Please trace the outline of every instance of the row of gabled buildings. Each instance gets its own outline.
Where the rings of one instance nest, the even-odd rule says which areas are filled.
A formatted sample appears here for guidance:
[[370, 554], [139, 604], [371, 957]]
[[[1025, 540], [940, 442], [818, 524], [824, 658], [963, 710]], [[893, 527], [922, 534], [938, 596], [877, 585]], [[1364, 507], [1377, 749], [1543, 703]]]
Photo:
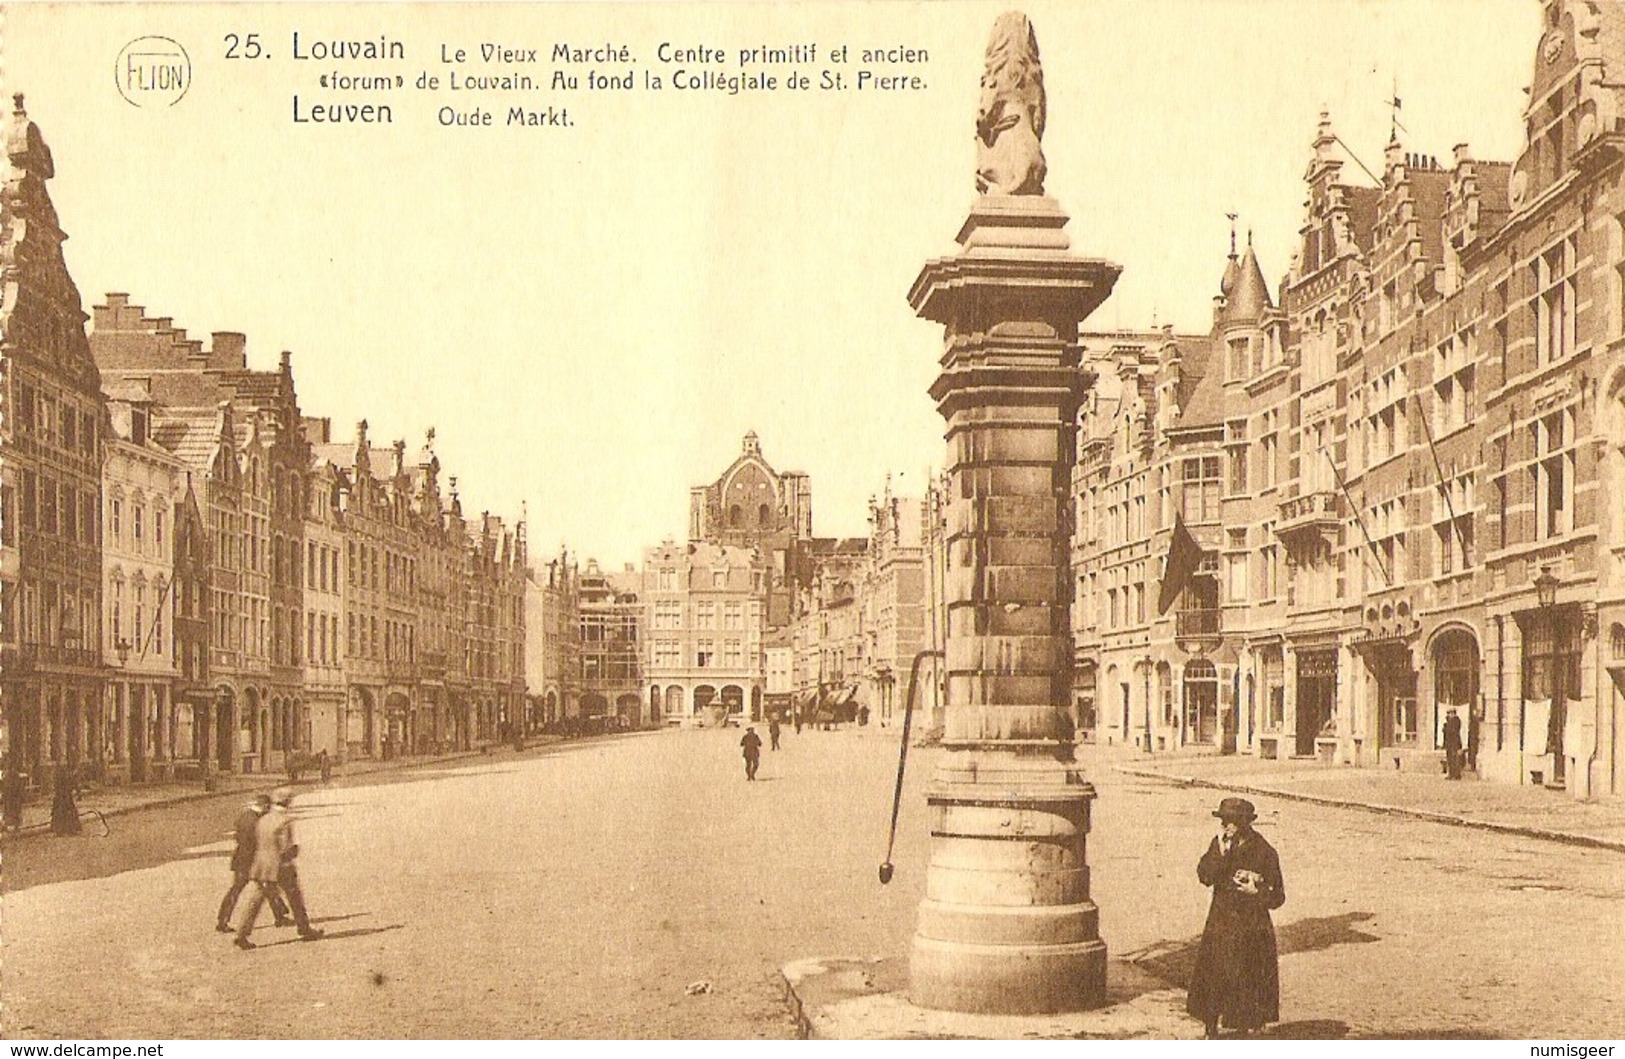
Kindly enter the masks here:
[[524, 532], [492, 516], [464, 517], [453, 478], [444, 492], [431, 431], [421, 452], [374, 444], [364, 420], [348, 438], [300, 409], [289, 353], [269, 371], [249, 367], [245, 336], [218, 331], [207, 343], [112, 293], [87, 316], [62, 254], [63, 235], [44, 183], [55, 173], [49, 149], [17, 96], [6, 134], [7, 178], [0, 204], [0, 351], [3, 355], [3, 507], [0, 511], [0, 688], [8, 810], [66, 769], [91, 780], [135, 782], [219, 771], [269, 772], [324, 750], [338, 760], [423, 753], [497, 740], [530, 724], [524, 701]]
[[1074, 715], [1086, 738], [1158, 751], [1183, 746], [1381, 767], [1437, 769], [1451, 710], [1461, 722], [1468, 760], [1485, 778], [1566, 788], [1578, 798], [1625, 792], [1625, 455], [1625, 125], [1625, 5], [1545, 1], [1519, 156], [1510, 162], [1482, 162], [1461, 145], [1446, 164], [1389, 142], [1378, 182], [1353, 181], [1346, 149], [1323, 114], [1306, 174], [1308, 200], [1296, 255], [1282, 280], [1271, 288], [1250, 245], [1224, 263], [1210, 332], [1088, 335], [1083, 357], [1098, 379], [1082, 415], [1075, 483]]

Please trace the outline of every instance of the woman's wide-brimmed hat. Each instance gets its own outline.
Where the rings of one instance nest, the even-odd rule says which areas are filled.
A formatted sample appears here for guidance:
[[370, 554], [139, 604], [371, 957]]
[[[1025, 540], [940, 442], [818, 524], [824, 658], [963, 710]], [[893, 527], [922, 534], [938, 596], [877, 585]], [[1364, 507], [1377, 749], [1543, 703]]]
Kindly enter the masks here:
[[1250, 801], [1240, 798], [1227, 797], [1222, 799], [1218, 808], [1212, 815], [1222, 820], [1249, 822], [1256, 819], [1257, 814], [1254, 806]]

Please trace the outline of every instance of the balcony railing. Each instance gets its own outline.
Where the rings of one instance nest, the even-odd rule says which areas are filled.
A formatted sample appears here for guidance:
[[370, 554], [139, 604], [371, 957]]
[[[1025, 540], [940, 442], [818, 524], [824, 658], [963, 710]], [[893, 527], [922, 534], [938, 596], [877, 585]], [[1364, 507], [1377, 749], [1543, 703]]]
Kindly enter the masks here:
[[1285, 499], [1280, 503], [1276, 530], [1277, 534], [1283, 536], [1308, 530], [1335, 529], [1343, 520], [1342, 501], [1340, 495], [1331, 491], [1318, 491]]
[[1176, 638], [1212, 638], [1221, 635], [1221, 612], [1218, 608], [1190, 609], [1176, 611]]

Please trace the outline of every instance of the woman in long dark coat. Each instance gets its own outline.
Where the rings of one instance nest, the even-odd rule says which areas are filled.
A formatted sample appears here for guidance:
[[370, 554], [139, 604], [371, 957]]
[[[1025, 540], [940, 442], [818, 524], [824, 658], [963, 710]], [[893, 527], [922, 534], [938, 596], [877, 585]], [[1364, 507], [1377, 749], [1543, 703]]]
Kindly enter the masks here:
[[1284, 905], [1285, 893], [1277, 853], [1250, 825], [1257, 815], [1251, 802], [1238, 798], [1224, 798], [1214, 815], [1221, 820], [1221, 834], [1213, 839], [1197, 866], [1199, 881], [1214, 891], [1188, 993], [1187, 1012], [1203, 1021], [1208, 1037], [1216, 1037], [1220, 1025], [1249, 1033], [1279, 1019], [1279, 981], [1277, 947], [1270, 911]]

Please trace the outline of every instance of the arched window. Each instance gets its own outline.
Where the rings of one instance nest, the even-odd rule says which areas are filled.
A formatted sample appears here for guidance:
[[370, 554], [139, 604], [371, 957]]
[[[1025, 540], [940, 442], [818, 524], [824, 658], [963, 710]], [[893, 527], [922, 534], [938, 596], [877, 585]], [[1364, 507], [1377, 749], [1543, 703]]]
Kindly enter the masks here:
[[764, 503], [759, 507], [758, 516], [758, 526], [763, 529], [770, 528], [772, 523], [772, 511], [770, 505]]
[[1478, 660], [1476, 643], [1470, 634], [1456, 629], [1441, 636], [1434, 649], [1435, 699], [1436, 712], [1442, 716], [1446, 708], [1453, 706], [1465, 711], [1477, 697], [1478, 683]]
[[730, 528], [737, 528], [741, 527], [743, 518], [741, 505], [735, 504], [729, 508], [728, 523]]

